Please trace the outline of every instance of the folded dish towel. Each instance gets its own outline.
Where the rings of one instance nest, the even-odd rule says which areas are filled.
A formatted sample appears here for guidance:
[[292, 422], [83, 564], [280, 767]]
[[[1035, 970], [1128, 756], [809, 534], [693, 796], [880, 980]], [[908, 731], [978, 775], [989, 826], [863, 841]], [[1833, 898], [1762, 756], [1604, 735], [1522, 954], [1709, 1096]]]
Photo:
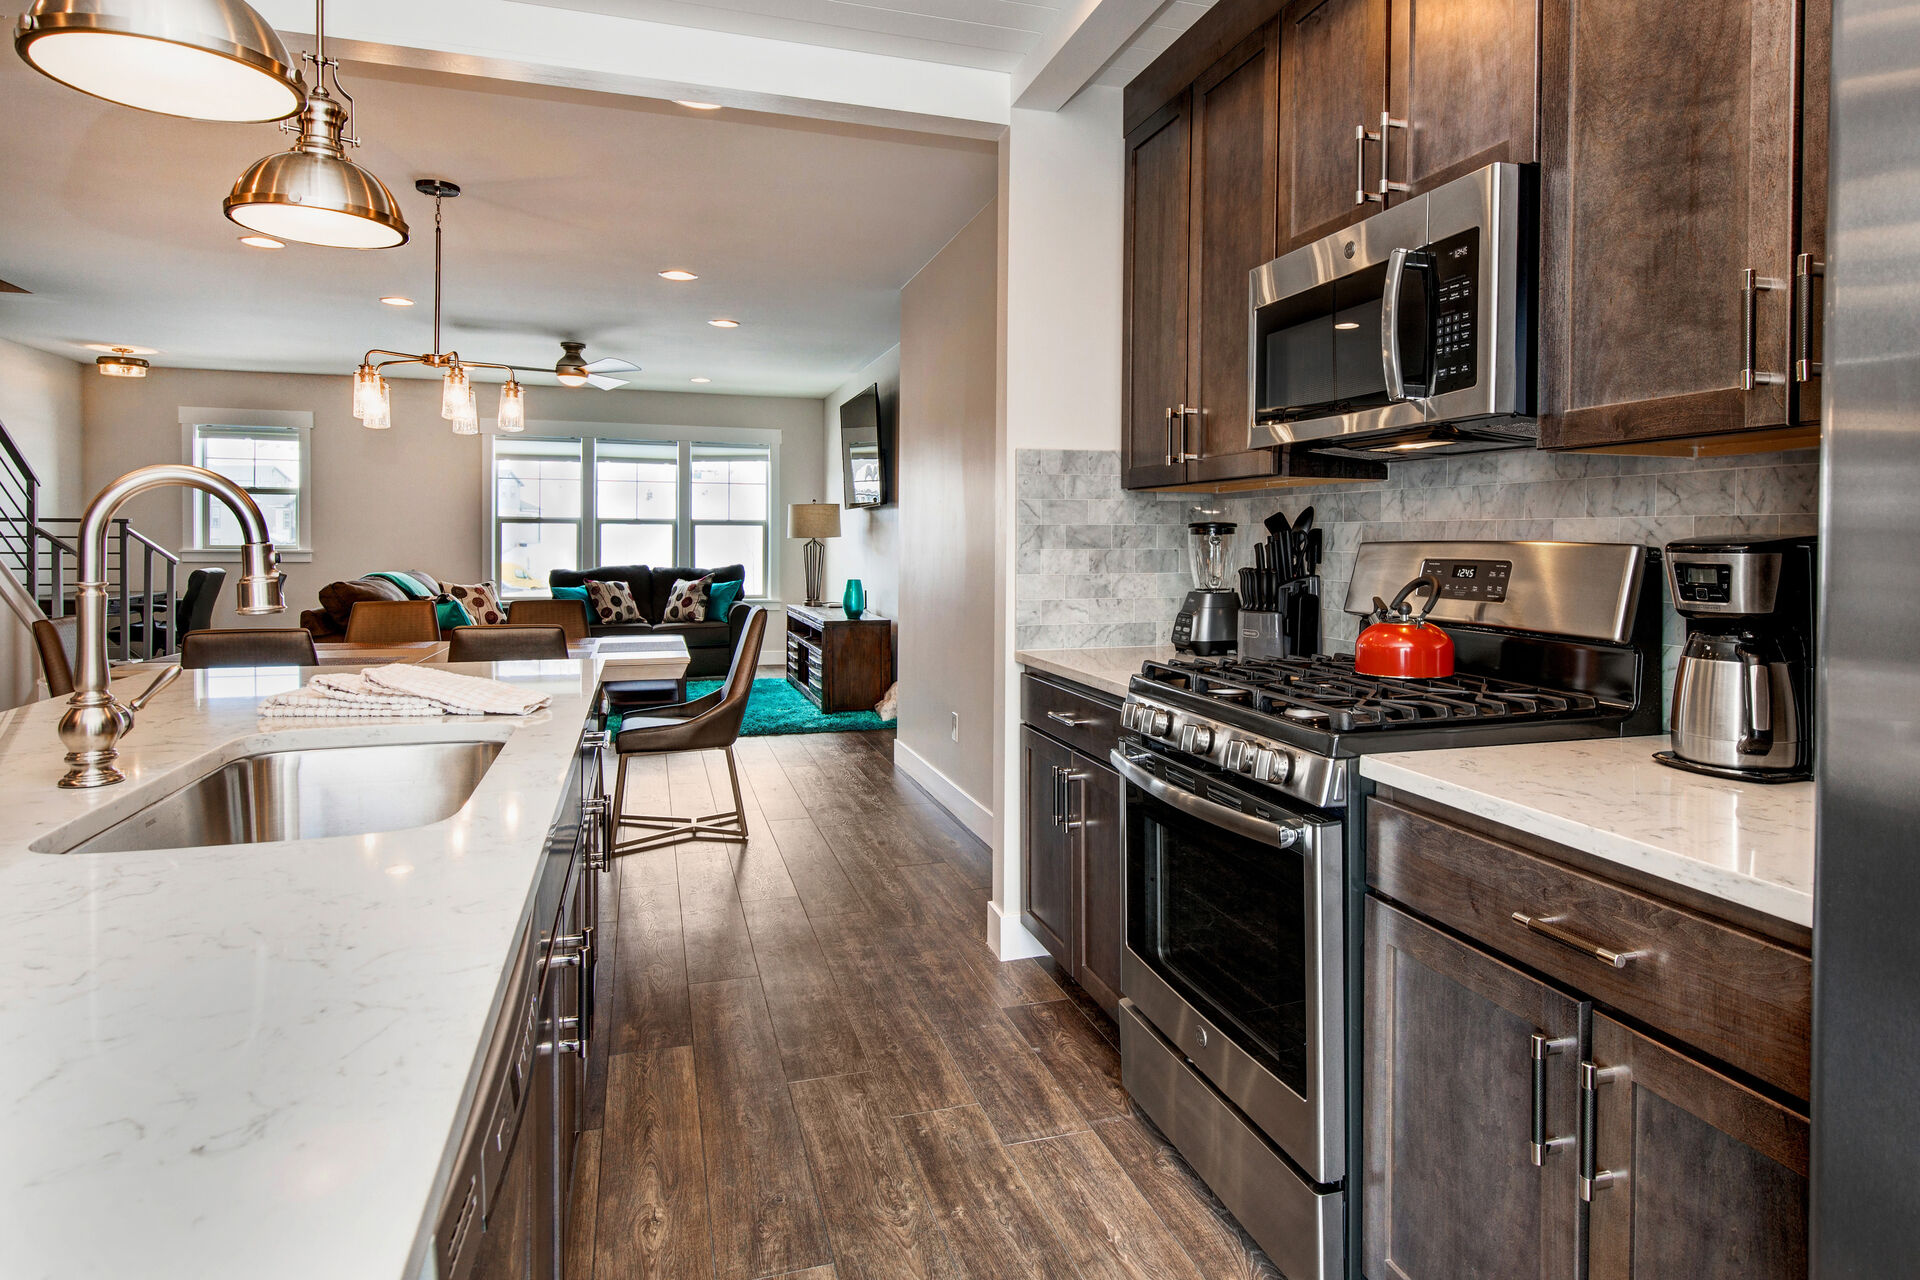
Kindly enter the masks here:
[[550, 698], [520, 690], [498, 681], [399, 664], [359, 672], [315, 675], [301, 690], [275, 695], [261, 704], [261, 716], [319, 717], [455, 715], [525, 715], [549, 705]]

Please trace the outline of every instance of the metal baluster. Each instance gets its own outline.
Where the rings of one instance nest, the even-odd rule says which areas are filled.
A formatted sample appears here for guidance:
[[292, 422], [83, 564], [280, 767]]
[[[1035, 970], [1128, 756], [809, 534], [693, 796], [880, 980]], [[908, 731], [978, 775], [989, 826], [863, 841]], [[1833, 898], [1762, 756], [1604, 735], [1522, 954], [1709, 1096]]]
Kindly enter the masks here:
[[155, 655], [156, 631], [155, 595], [153, 589], [153, 546], [147, 543], [144, 551], [143, 564], [144, 612], [143, 618], [144, 656], [150, 659]]
[[120, 626], [120, 656], [123, 661], [131, 658], [131, 628], [129, 622], [130, 599], [127, 578], [127, 526], [125, 520], [120, 520], [118, 532], [118, 602]]
[[163, 654], [178, 651], [180, 641], [178, 616], [179, 612], [179, 598], [176, 588], [177, 561], [169, 557], [166, 563], [166, 597], [168, 604], [168, 617], [169, 623], [166, 644], [163, 649]]

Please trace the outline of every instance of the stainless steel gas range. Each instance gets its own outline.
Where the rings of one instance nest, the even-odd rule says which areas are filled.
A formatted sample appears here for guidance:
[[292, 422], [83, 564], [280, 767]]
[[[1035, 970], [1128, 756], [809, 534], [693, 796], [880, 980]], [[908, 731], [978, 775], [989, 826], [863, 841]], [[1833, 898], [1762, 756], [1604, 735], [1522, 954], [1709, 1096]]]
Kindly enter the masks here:
[[1435, 567], [1498, 565], [1505, 590], [1471, 589], [1480, 578], [1452, 574], [1432, 615], [1455, 640], [1457, 674], [1442, 680], [1392, 680], [1356, 676], [1350, 656], [1291, 659], [1182, 658], [1148, 664], [1132, 679], [1112, 764], [1123, 779], [1127, 929], [1120, 1015], [1125, 1086], [1291, 1280], [1337, 1280], [1357, 1264], [1354, 1167], [1357, 1163], [1361, 917], [1365, 875], [1359, 756], [1371, 753], [1657, 732], [1660, 706], [1660, 610], [1656, 552], [1630, 545], [1535, 542], [1401, 542], [1360, 547], [1345, 607], [1357, 615]]

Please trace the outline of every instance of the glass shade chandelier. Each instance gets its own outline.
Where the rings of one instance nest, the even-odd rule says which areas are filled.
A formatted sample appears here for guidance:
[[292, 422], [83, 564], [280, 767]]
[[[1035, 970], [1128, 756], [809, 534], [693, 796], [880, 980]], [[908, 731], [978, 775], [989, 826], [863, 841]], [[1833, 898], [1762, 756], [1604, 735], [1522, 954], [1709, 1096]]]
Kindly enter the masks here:
[[525, 396], [523, 386], [516, 381], [514, 366], [481, 361], [463, 361], [457, 352], [441, 351], [443, 255], [442, 201], [459, 196], [459, 186], [443, 179], [428, 178], [416, 181], [416, 190], [435, 199], [435, 231], [433, 352], [424, 354], [411, 354], [380, 349], [367, 350], [354, 376], [353, 413], [369, 429], [388, 429], [391, 425], [391, 394], [383, 370], [394, 365], [417, 364], [442, 371], [441, 414], [456, 435], [478, 435], [477, 395], [468, 371], [476, 368], [499, 369], [508, 375], [501, 389], [496, 427], [505, 433], [525, 430]]
[[360, 145], [352, 131], [353, 101], [338, 81], [338, 61], [325, 53], [324, 0], [316, 0], [316, 51], [302, 57], [313, 65], [313, 85], [304, 92], [297, 121], [281, 125], [297, 137], [291, 149], [262, 158], [243, 173], [222, 205], [228, 218], [248, 230], [275, 238], [331, 247], [370, 249], [395, 247], [406, 243], [410, 232], [392, 192], [376, 176], [346, 158], [346, 147]]

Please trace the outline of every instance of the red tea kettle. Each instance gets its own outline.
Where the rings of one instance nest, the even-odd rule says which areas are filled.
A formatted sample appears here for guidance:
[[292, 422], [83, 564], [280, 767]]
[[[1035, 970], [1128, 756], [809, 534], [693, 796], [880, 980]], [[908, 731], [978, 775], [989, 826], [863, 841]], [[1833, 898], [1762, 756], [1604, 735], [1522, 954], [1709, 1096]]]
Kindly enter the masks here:
[[[1444, 630], [1425, 620], [1440, 598], [1441, 583], [1434, 575], [1425, 575], [1405, 585], [1389, 605], [1374, 597], [1375, 610], [1368, 618], [1369, 624], [1357, 638], [1354, 654], [1355, 671], [1358, 675], [1393, 678], [1447, 678], [1454, 673], [1454, 643]], [[1408, 598], [1422, 587], [1428, 591], [1426, 606], [1416, 617]]]

